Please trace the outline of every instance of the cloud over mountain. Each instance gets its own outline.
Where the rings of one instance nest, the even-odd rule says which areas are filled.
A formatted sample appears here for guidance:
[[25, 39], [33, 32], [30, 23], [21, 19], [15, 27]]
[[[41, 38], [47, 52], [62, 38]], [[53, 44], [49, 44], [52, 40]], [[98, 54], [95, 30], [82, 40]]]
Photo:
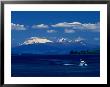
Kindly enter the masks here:
[[14, 30], [26, 30], [25, 26], [24, 25], [11, 23], [11, 29]]
[[75, 33], [75, 30], [71, 29], [65, 29], [64, 32], [67, 33]]
[[[100, 32], [100, 23], [99, 22], [97, 23], [87, 23], [73, 22], [61, 22], [63, 23], [58, 23], [50, 25], [42, 24], [32, 25], [32, 27], [30, 28], [37, 29], [45, 29], [54, 28], [54, 30], [50, 29], [52, 30], [47, 30], [47, 33], [55, 33], [57, 29], [58, 31], [58, 28], [63, 28], [65, 33], [73, 33], [77, 30], [84, 30], [82, 31], [87, 30], [96, 32]], [[11, 29], [16, 30], [26, 30], [26, 27], [24, 25], [11, 23]]]
[[[74, 22], [68, 23], [70, 22], [61, 22], [63, 23], [58, 23], [50, 26], [52, 26], [52, 27], [56, 28], [60, 27], [58, 28], [65, 28], [78, 29], [86, 30], [99, 31], [100, 29], [100, 23], [99, 22], [97, 23], [92, 24], [94, 23], [86, 23]], [[68, 31], [67, 30], [67, 32], [68, 32]], [[71, 32], [71, 31], [70, 30], [70, 32]]]
[[56, 33], [58, 31], [52, 30], [47, 30], [48, 33]]
[[43, 24], [39, 24], [37, 25], [33, 25], [32, 28], [37, 29], [47, 29], [48, 27], [48, 25]]
[[66, 22], [61, 22], [63, 23], [58, 23], [50, 26], [55, 27], [69, 27], [78, 26], [82, 24], [79, 22], [74, 22], [70, 23]]

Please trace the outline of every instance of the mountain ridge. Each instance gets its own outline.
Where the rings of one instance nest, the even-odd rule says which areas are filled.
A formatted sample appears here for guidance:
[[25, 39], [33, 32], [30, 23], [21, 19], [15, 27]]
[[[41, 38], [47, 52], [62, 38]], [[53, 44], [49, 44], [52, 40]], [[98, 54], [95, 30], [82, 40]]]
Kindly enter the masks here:
[[[20, 54], [24, 53], [39, 54], [70, 54], [68, 53], [72, 50], [77, 51], [84, 50], [88, 50], [99, 49], [99, 46], [98, 45], [94, 45], [92, 44], [86, 43], [83, 41], [79, 42], [73, 43], [64, 42], [66, 43], [57, 43], [59, 42], [53, 43], [49, 42], [45, 43], [37, 43], [25, 45], [23, 45], [12, 48], [12, 53], [19, 53], [17, 54], [22, 53]], [[87, 45], [82, 45], [85, 44]]]

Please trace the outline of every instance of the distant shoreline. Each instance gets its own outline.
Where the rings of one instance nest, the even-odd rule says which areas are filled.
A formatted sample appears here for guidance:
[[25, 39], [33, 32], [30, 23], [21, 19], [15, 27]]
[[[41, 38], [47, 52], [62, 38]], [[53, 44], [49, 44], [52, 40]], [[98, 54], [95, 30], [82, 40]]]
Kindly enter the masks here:
[[21, 56], [31, 55], [36, 56], [34, 55], [39, 56], [65, 56], [63, 55], [68, 56], [81, 55], [101, 55], [99, 54], [11, 54], [11, 56], [18, 55], [19, 56], [23, 55]]

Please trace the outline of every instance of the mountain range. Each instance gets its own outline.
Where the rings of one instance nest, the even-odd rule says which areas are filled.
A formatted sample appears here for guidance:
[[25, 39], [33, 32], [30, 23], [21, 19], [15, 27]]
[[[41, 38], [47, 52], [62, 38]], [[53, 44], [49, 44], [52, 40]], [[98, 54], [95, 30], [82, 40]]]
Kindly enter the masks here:
[[76, 40], [72, 41], [74, 40], [70, 40], [63, 38], [58, 39], [56, 42], [54, 41], [49, 40], [45, 38], [43, 38], [33, 37], [25, 41], [21, 44], [18, 46], [12, 48], [12, 54], [69, 54], [71, 50], [76, 51], [86, 50], [90, 50], [99, 49], [99, 45], [88, 43], [87, 44], [86, 40], [80, 38]]

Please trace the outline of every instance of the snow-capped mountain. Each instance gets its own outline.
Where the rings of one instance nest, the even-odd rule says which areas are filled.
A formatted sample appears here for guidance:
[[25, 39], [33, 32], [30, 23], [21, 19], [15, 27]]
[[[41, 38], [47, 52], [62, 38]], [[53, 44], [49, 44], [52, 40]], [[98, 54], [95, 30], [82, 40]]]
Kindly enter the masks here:
[[71, 40], [67, 38], [60, 38], [55, 42], [60, 43], [71, 43], [76, 44], [74, 43], [80, 44], [86, 46], [86, 40], [80, 37], [77, 38], [73, 40]]
[[80, 43], [82, 45], [86, 46], [86, 40], [80, 37], [79, 37], [75, 39], [74, 42], [75, 43]]
[[19, 45], [27, 45], [32, 44], [45, 43], [79, 43], [83, 45], [86, 45], [85, 41], [86, 40], [80, 37], [76, 38], [75, 40], [71, 40], [67, 38], [62, 38], [64, 37], [60, 38], [59, 38], [55, 41], [50, 40], [46, 38], [32, 37], [26, 40], [21, 44]]
[[26, 45], [38, 43], [46, 43], [51, 42], [49, 43], [54, 42], [45, 38], [32, 37], [27, 40], [23, 42], [25, 43], [21, 44], [22, 45]]
[[77, 38], [73, 41], [76, 42], [80, 42], [86, 40], [80, 37]]
[[59, 38], [56, 42], [60, 43], [71, 42], [73, 41], [66, 38]]
[[12, 53], [19, 54], [19, 53], [21, 54], [25, 53], [28, 54], [26, 53], [33, 54], [70, 54], [68, 53], [72, 50], [76, 51], [76, 50], [80, 51], [81, 50], [89, 50], [96, 49], [98, 48], [99, 50], [99, 45], [95, 45], [88, 43], [87, 43], [85, 39], [79, 38], [79, 37], [74, 40], [70, 40], [66, 38], [61, 38], [56, 41], [58, 42], [54, 42], [50, 40], [45, 38], [31, 37], [31, 38], [25, 41], [24, 42], [22, 45], [12, 48]]

